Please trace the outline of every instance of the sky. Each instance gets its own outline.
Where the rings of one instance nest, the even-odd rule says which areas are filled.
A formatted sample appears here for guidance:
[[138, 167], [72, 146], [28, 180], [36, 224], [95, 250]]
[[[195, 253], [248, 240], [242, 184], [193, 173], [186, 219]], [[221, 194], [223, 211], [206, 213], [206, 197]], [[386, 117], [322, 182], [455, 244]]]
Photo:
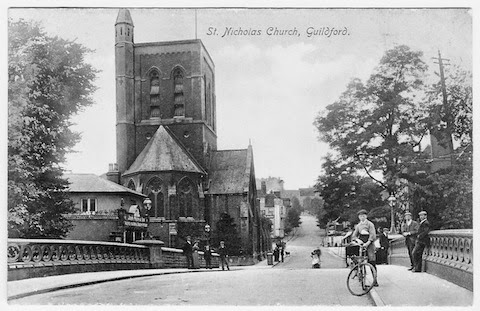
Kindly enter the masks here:
[[[218, 150], [246, 148], [251, 140], [254, 154], [256, 177], [279, 177], [284, 180], [286, 190], [312, 186], [321, 172], [322, 159], [329, 151], [328, 145], [320, 141], [313, 123], [317, 114], [338, 98], [352, 78], [357, 77], [365, 81], [378, 63], [385, 50], [399, 44], [405, 44], [416, 50], [421, 50], [431, 71], [438, 69], [431, 58], [437, 56], [438, 50], [453, 63], [468, 69], [472, 68], [472, 13], [465, 9], [219, 9], [145, 9], [131, 8], [130, 12], [133, 19], [136, 43], [191, 39], [201, 39], [215, 64]], [[8, 13], [10, 18], [40, 21], [47, 34], [73, 40], [93, 50], [86, 60], [101, 71], [95, 83], [99, 87], [94, 96], [95, 104], [74, 117], [75, 129], [82, 133], [82, 139], [75, 147], [76, 152], [68, 156], [65, 168], [74, 173], [106, 173], [109, 164], [116, 161], [115, 122], [114, 26], [118, 8], [89, 9], [11, 8]], [[222, 35], [230, 27], [237, 32], [240, 28], [249, 34]], [[268, 35], [273, 30], [291, 30], [285, 35]], [[316, 30], [317, 35], [308, 35], [307, 29]], [[327, 36], [326, 27], [335, 29]]]

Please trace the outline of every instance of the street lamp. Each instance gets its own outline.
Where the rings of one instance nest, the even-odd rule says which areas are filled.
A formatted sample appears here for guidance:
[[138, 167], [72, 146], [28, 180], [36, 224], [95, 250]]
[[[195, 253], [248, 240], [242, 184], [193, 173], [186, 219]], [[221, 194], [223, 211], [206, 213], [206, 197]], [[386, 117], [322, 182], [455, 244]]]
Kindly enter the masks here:
[[204, 228], [204, 230], [206, 234], [207, 239], [207, 243], [209, 246], [210, 242], [210, 236], [211, 228], [209, 224], [206, 224]]
[[391, 224], [390, 233], [396, 233], [395, 222], [394, 212], [394, 208], [396, 200], [396, 198], [393, 194], [391, 195], [390, 195], [388, 199], [390, 207], [391, 207]]
[[143, 202], [143, 204], [146, 208], [146, 213], [148, 219], [149, 217], [149, 212], [151, 208], [152, 201], [147, 197]]

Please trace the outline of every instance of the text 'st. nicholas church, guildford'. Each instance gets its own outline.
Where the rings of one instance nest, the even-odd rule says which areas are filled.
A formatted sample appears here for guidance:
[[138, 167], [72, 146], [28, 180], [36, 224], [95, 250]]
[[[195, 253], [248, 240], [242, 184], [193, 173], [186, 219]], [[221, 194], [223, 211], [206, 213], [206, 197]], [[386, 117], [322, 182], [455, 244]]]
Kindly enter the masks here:
[[201, 40], [191, 40], [164, 42], [134, 43], [134, 25], [129, 11], [124, 9], [119, 11], [115, 27], [116, 109], [117, 170], [107, 173], [109, 179], [148, 196], [152, 202], [149, 230], [151, 234], [169, 242], [172, 238], [169, 224], [176, 224], [179, 238], [206, 223], [210, 224], [213, 230], [222, 213], [227, 213], [234, 219], [242, 238], [242, 247], [246, 253], [257, 254], [261, 251], [261, 232], [258, 208], [255, 203], [256, 198], [255, 174], [252, 148], [233, 150], [217, 150], [215, 80], [214, 64]]

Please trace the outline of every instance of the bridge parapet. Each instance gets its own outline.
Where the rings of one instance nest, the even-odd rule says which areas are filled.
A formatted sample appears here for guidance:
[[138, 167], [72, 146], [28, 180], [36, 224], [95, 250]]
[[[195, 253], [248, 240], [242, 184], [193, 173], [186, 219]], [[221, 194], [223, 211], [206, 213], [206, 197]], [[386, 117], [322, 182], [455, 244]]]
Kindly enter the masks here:
[[[461, 230], [438, 230], [430, 232], [430, 247], [426, 249], [423, 255], [423, 266], [425, 271], [445, 279], [470, 290], [473, 290], [473, 230], [469, 229], [463, 229]], [[402, 237], [391, 241], [390, 262], [394, 264], [409, 266], [410, 264], [404, 238]]]
[[[155, 268], [187, 268], [187, 261], [182, 250], [173, 248], [163, 247], [163, 242], [155, 240], [145, 240], [137, 241], [133, 244], [93, 241], [44, 239], [7, 239], [8, 281], [30, 278], [72, 273]], [[203, 257], [203, 252], [198, 252], [198, 267], [206, 267], [206, 263]], [[212, 267], [219, 267], [219, 254], [212, 253]]]
[[7, 250], [8, 272], [8, 280], [14, 280], [35, 277], [80, 272], [104, 271], [120, 269], [120, 268], [127, 269], [148, 268], [150, 264], [149, 255], [149, 248], [145, 246], [119, 243], [71, 240], [35, 239], [8, 239]]

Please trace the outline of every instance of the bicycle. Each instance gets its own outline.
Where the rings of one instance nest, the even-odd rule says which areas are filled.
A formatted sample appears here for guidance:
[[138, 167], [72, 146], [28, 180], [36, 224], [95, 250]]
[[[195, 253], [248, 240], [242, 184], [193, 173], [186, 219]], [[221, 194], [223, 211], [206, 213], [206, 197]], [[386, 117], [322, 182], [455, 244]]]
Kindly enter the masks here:
[[347, 278], [347, 287], [351, 294], [357, 296], [361, 296], [366, 294], [370, 292], [374, 285], [377, 281], [377, 273], [375, 268], [368, 261], [368, 257], [366, 254], [366, 247], [359, 245], [359, 256], [350, 256], [353, 263], [353, 266], [350, 271]]

